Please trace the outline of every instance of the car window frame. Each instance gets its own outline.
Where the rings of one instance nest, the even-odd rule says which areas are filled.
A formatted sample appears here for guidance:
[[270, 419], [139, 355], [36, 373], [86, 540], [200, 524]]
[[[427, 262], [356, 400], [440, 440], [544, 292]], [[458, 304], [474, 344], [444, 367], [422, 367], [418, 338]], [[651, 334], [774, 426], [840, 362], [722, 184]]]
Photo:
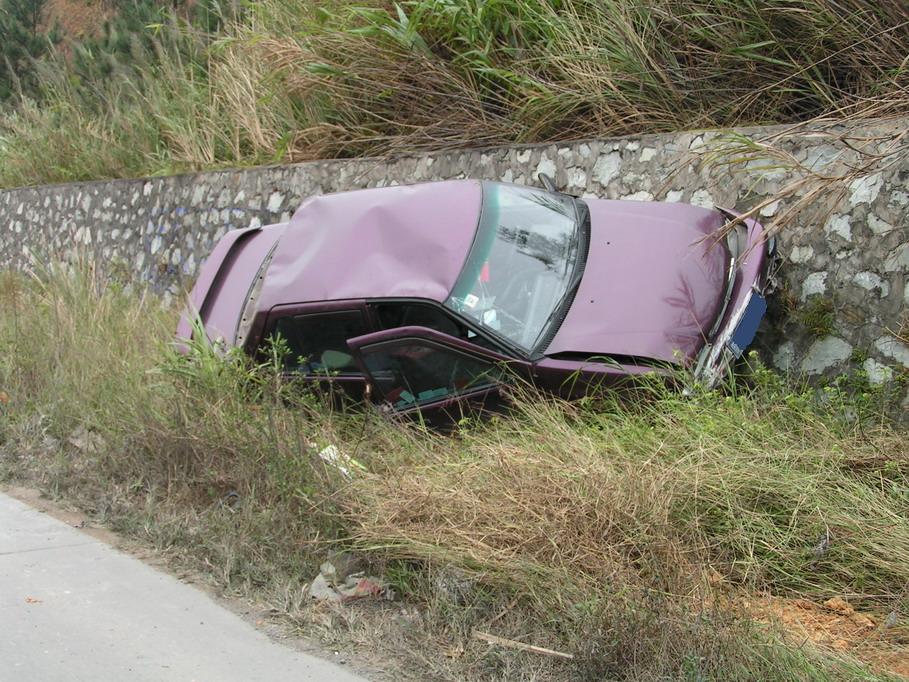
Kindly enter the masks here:
[[[510, 345], [497, 336], [484, 329], [474, 321], [467, 317], [459, 314], [442, 303], [436, 300], [414, 297], [383, 297], [366, 299], [366, 306], [371, 316], [372, 328], [374, 332], [390, 331], [405, 328], [401, 327], [382, 329], [374, 305], [391, 304], [416, 304], [430, 306], [458, 324], [464, 326], [477, 336], [485, 340], [489, 347], [476, 344], [470, 339], [454, 339], [474, 347], [479, 351], [489, 351], [493, 353], [497, 353], [510, 360], [526, 360], [526, 358], [516, 355]], [[426, 328], [441, 334], [445, 333]]]
[[[367, 334], [375, 331], [374, 320], [363, 299], [343, 299], [332, 301], [284, 304], [272, 308], [269, 312], [256, 348], [256, 354], [261, 359], [265, 359], [268, 353], [266, 345], [274, 332], [279, 319], [311, 315], [353, 312], [360, 312]], [[348, 372], [344, 373], [336, 372], [307, 372], [300, 369], [286, 369], [286, 374], [309, 380], [320, 381], [324, 380], [346, 382], [367, 382], [362, 370], [358, 373]]]
[[[526, 361], [485, 349], [469, 342], [426, 327], [408, 326], [374, 332], [348, 340], [348, 344], [367, 381], [373, 386], [374, 401], [382, 402], [385, 398], [377, 394], [376, 382], [363, 358], [363, 351], [371, 347], [393, 345], [414, 341], [484, 361], [494, 365], [505, 365], [507, 370], [520, 374], [530, 371], [531, 367]], [[463, 404], [485, 394], [498, 393], [503, 382], [497, 381], [470, 391], [447, 395], [436, 400], [423, 403], [416, 403], [411, 407], [401, 409], [390, 407], [395, 413], [405, 415], [417, 412], [434, 412]]]

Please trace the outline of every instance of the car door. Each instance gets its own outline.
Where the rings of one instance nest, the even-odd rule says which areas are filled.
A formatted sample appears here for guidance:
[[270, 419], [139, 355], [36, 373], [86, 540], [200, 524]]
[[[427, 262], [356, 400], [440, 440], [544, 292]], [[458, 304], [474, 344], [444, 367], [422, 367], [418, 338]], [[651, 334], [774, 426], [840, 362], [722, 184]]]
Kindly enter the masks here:
[[519, 373], [526, 370], [523, 363], [429, 328], [410, 326], [374, 333], [352, 339], [347, 343], [371, 386], [374, 400], [399, 413], [418, 417], [430, 426], [443, 427], [469, 414], [497, 409], [500, 401], [500, 389], [508, 374], [517, 369]]
[[359, 365], [347, 349], [347, 339], [363, 335], [371, 329], [362, 302], [343, 301], [333, 303], [293, 305], [276, 307], [269, 316], [265, 345], [259, 354], [268, 354], [267, 344], [280, 340], [284, 370], [288, 375], [305, 378], [334, 398], [347, 395], [356, 400], [362, 400], [366, 382]]

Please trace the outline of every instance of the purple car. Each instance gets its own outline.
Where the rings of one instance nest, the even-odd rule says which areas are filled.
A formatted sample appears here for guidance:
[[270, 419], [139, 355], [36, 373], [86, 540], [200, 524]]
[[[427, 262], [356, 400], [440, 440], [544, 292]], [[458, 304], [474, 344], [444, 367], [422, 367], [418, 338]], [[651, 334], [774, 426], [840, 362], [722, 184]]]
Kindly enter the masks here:
[[[471, 180], [441, 182], [345, 192], [306, 199], [289, 222], [226, 233], [210, 255], [191, 294], [190, 311], [198, 315], [210, 341], [241, 347], [254, 357], [278, 342], [288, 371], [405, 413], [418, 413], [429, 422], [442, 411], [448, 418], [468, 405], [490, 405], [508, 375], [520, 376], [540, 388], [571, 397], [636, 375], [675, 366], [691, 368], [699, 383], [712, 387], [750, 343], [767, 306], [763, 297], [768, 250], [759, 223], [747, 219], [720, 238], [723, 228], [735, 215], [685, 204], [581, 199], [555, 191], [549, 178], [541, 177], [547, 189]], [[192, 334], [189, 311], [181, 320], [177, 335], [186, 340]]]

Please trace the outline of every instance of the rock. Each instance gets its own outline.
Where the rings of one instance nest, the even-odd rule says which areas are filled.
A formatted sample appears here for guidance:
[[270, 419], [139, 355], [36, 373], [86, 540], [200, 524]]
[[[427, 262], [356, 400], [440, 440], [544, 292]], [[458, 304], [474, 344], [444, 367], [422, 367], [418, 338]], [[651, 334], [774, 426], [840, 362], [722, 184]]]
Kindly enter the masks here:
[[307, 595], [312, 599], [318, 601], [325, 601], [340, 602], [342, 598], [340, 594], [332, 588], [321, 572], [312, 582], [307, 589]]
[[886, 297], [889, 293], [890, 289], [890, 285], [877, 274], [870, 271], [857, 272], [853, 277], [853, 282], [867, 291], [872, 291], [877, 289], [881, 297]]
[[876, 235], [881, 236], [886, 235], [894, 229], [894, 226], [873, 214], [870, 214], [867, 219], [867, 223], [872, 232]]
[[872, 203], [877, 197], [883, 184], [883, 179], [880, 173], [861, 177], [853, 181], [850, 185], [851, 195], [850, 202], [853, 206], [863, 203]]
[[775, 367], [781, 371], [788, 372], [793, 369], [795, 358], [795, 347], [792, 341], [787, 341], [780, 345], [773, 355], [772, 362]]
[[890, 252], [884, 261], [884, 272], [895, 272], [897, 271], [909, 272], [909, 243], [904, 243]]
[[593, 178], [597, 181], [605, 188], [619, 173], [621, 165], [621, 155], [617, 152], [611, 152], [599, 157], [596, 162], [593, 169]]
[[824, 229], [825, 234], [829, 237], [833, 235], [836, 235], [848, 242], [852, 241], [851, 221], [849, 215], [834, 214], [826, 223]]
[[801, 370], [807, 374], [820, 374], [838, 364], [846, 361], [850, 358], [853, 348], [850, 344], [841, 339], [832, 336], [828, 336], [813, 342], [801, 364]]
[[799, 264], [808, 262], [815, 256], [814, 248], [807, 244], [806, 246], [795, 246], [791, 248], [789, 255], [789, 260], [794, 263]]
[[778, 199], [762, 207], [759, 212], [761, 216], [766, 217], [771, 217], [775, 215], [779, 208], [780, 202]]
[[901, 363], [904, 367], [909, 368], [909, 347], [897, 339], [889, 336], [884, 336], [877, 339], [874, 344], [878, 351], [884, 355]]
[[810, 296], [824, 294], [827, 289], [827, 283], [828, 273], [824, 271], [810, 273], [804, 280], [802, 284], [801, 301], [805, 302]]
[[701, 189], [694, 192], [692, 195], [689, 203], [693, 205], [709, 209], [714, 209], [714, 200], [710, 193], [707, 190]]
[[868, 381], [871, 385], [880, 385], [888, 383], [893, 379], [893, 370], [889, 367], [871, 358], [867, 358], [862, 365], [867, 375]]
[[553, 161], [544, 155], [541, 158], [537, 166], [535, 173], [538, 176], [544, 174], [554, 178], [557, 172], [557, 166]]
[[842, 615], [852, 615], [854, 611], [853, 607], [840, 597], [834, 597], [824, 602], [824, 606], [830, 610], [831, 610]]

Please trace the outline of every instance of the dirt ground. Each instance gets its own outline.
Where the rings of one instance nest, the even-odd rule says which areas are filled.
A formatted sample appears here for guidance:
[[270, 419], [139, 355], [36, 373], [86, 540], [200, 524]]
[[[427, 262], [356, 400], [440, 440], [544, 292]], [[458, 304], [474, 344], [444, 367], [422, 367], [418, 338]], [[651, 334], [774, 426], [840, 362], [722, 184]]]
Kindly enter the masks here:
[[858, 610], [841, 597], [834, 597], [821, 604], [804, 599], [786, 599], [766, 596], [740, 604], [760, 621], [777, 624], [797, 643], [810, 642], [820, 647], [850, 655], [876, 670], [909, 678], [909, 626], [906, 613], [880, 613]]
[[48, 29], [56, 24], [60, 27], [66, 39], [80, 39], [87, 36], [96, 36], [101, 32], [104, 22], [111, 18], [116, 12], [110, 5], [100, 0], [89, 2], [85, 0], [48, 0], [45, 21]]

